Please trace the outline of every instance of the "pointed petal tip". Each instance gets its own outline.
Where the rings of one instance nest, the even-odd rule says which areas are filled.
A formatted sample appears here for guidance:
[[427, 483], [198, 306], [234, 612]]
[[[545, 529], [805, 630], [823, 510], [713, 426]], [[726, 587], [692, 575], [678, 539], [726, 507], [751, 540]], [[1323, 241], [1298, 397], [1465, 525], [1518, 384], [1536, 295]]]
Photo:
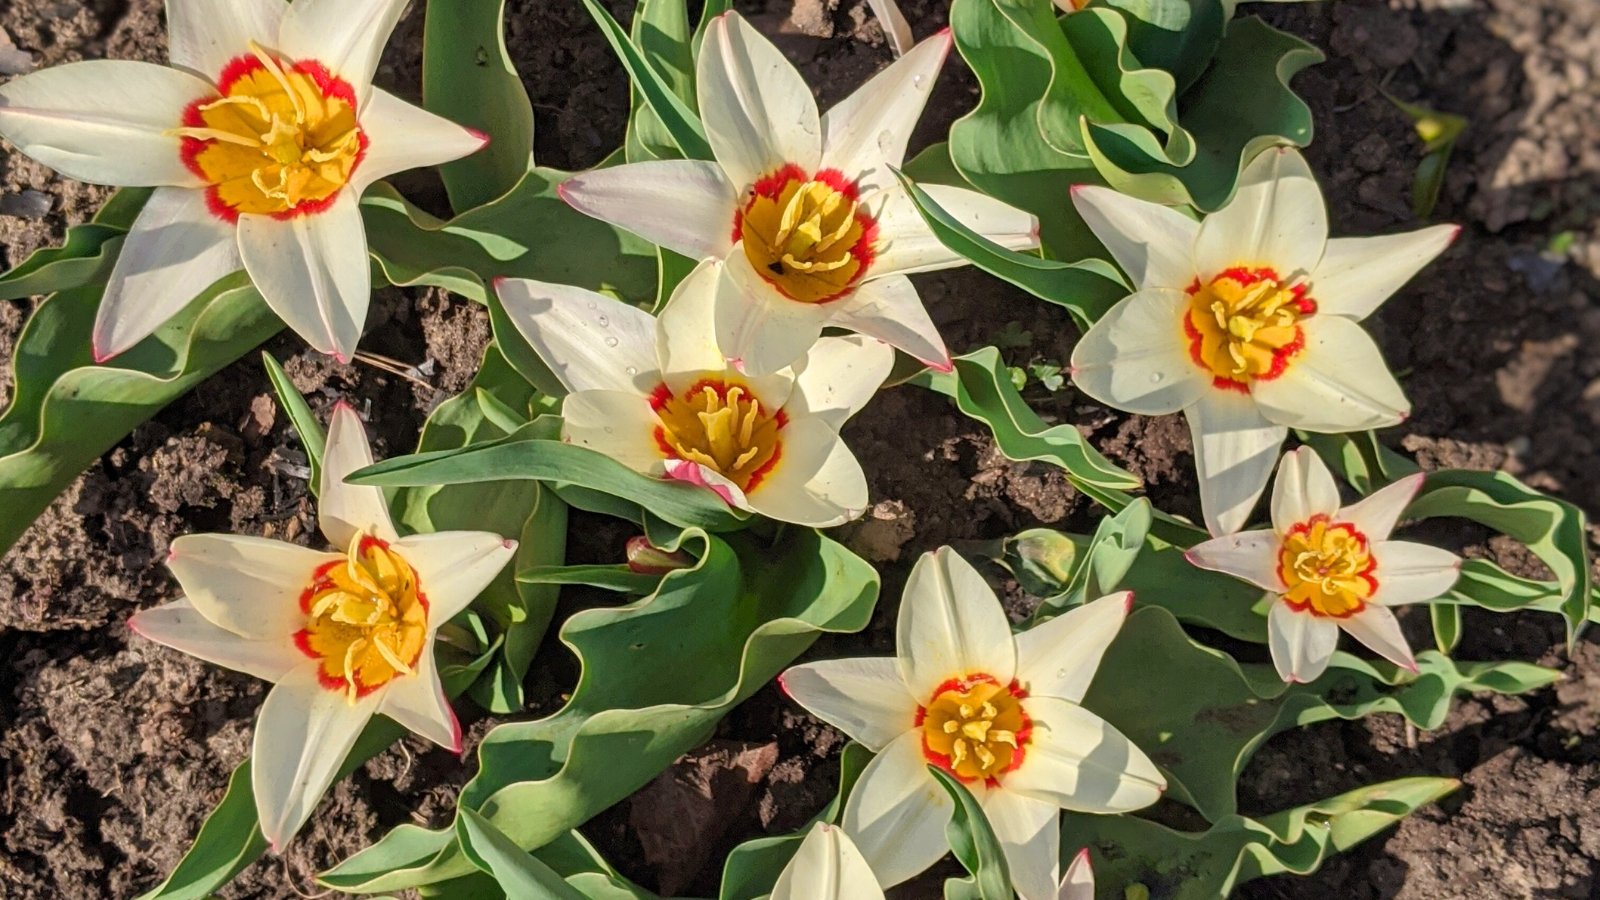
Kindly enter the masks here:
[[334, 359], [335, 362], [341, 366], [349, 365], [352, 359], [351, 356], [339, 350], [335, 350], [326, 354]]
[[1133, 608], [1135, 600], [1135, 593], [1131, 590], [1126, 592], [1126, 595], [1124, 599], [1124, 616], [1130, 614]]
[[949, 374], [955, 370], [954, 361], [949, 357], [939, 361], [924, 361], [931, 369], [942, 374]]
[[144, 637], [137, 623], [138, 613], [135, 613], [126, 620], [126, 627], [135, 634]]
[[1453, 226], [1452, 232], [1447, 244], [1453, 244], [1462, 234], [1464, 226], [1458, 224]]
[[464, 129], [475, 139], [479, 141], [479, 150], [491, 143], [491, 136], [485, 132], [469, 127]]
[[91, 346], [93, 362], [97, 365], [104, 365], [119, 354], [107, 351], [101, 348], [97, 340]]
[[507, 538], [502, 540], [502, 548], [508, 551], [514, 552], [519, 547], [519, 542], [515, 540]]
[[1074, 857], [1074, 862], [1083, 862], [1084, 864], [1088, 864], [1090, 859], [1090, 852], [1088, 847], [1083, 847]]
[[792, 700], [793, 698], [791, 693], [787, 686], [787, 671], [779, 673], [776, 679], [777, 684], [780, 691], [784, 696]]

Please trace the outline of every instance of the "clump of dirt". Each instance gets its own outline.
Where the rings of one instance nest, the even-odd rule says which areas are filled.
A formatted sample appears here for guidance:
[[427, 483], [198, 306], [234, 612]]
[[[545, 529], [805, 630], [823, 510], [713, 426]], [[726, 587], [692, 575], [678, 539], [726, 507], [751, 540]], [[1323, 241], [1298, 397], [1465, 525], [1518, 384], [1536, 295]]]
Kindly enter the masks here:
[[[1427, 467], [1501, 468], [1590, 509], [1599, 508], [1600, 360], [1583, 352], [1600, 333], [1600, 80], [1600, 8], [1587, 0], [1345, 0], [1338, 4], [1244, 7], [1329, 50], [1331, 60], [1295, 81], [1316, 112], [1317, 139], [1309, 155], [1327, 190], [1336, 235], [1417, 228], [1408, 200], [1421, 142], [1385, 94], [1473, 118], [1452, 162], [1435, 218], [1466, 224], [1461, 242], [1370, 322], [1417, 408], [1414, 418], [1384, 437]], [[302, 453], [256, 360], [242, 360], [143, 426], [80, 478], [0, 565], [0, 880], [14, 897], [129, 896], [153, 885], [169, 870], [247, 752], [251, 724], [266, 686], [130, 637], [122, 623], [133, 611], [174, 596], [160, 561], [177, 534], [228, 530], [311, 544], [318, 541]], [[1412, 897], [1592, 896], [1600, 849], [1597, 647], [1584, 642], [1569, 661], [1553, 620], [1469, 614], [1462, 659], [1527, 658], [1564, 669], [1564, 684], [1528, 698], [1475, 698], [1462, 703], [1439, 732], [1418, 735], [1388, 716], [1291, 732], [1269, 743], [1248, 771], [1240, 798], [1245, 813], [1266, 813], [1382, 779], [1433, 772], [1462, 778], [1463, 791], [1304, 879], [1272, 878], [1243, 888], [1245, 897]], [[915, 556], [942, 544], [992, 539], [1038, 524], [1087, 532], [1100, 513], [1048, 466], [1012, 464], [942, 397], [907, 387], [884, 393], [845, 433], [869, 472], [875, 508], [839, 536], [883, 569], [884, 599], [866, 632], [819, 640], [815, 657], [890, 654], [899, 593]], [[793, 831], [834, 796], [842, 734], [805, 714], [769, 686], [727, 718], [712, 744], [584, 827], [610, 859], [643, 884], [713, 895], [726, 851], [752, 836]], [[481, 309], [435, 290], [378, 292], [363, 349], [382, 360], [338, 366], [284, 335], [267, 344], [321, 416], [341, 397], [367, 412], [379, 455], [408, 452], [426, 412], [468, 383], [489, 334]], [[507, 41], [535, 104], [538, 161], [565, 169], [593, 165], [621, 141], [629, 97], [625, 75], [580, 5], [510, 0]], [[402, 822], [444, 823], [469, 767], [410, 738], [339, 784], [286, 855], [252, 865], [227, 896], [278, 896]], [[918, 276], [917, 284], [953, 349], [999, 344], [1012, 365], [1063, 364], [1077, 335], [1065, 313], [973, 271]], [[87, 58], [162, 59], [165, 42], [159, 1], [18, 0], [0, 12], [1, 42], [40, 66]], [[861, 0], [743, 0], [738, 5], [811, 80], [825, 109], [890, 61], [882, 31]], [[1029, 400], [1049, 422], [1072, 422], [1113, 459], [1142, 477], [1163, 510], [1198, 516], [1188, 431], [1180, 417], [1128, 418], [1074, 392], [1029, 385]], [[106, 195], [10, 154], [0, 161], [0, 254], [12, 265], [92, 214]], [[422, 5], [412, 5], [379, 69], [380, 84], [413, 100], [419, 94]], [[941, 77], [913, 148], [937, 141], [978, 96], [972, 75], [955, 60]], [[1428, 539], [1535, 576], [1539, 566], [1521, 547], [1471, 526], [1434, 523]], [[567, 654], [552, 640], [532, 675], [532, 716], [552, 712], [573, 674]], [[571, 540], [574, 560], [614, 561], [624, 534], [607, 520], [580, 516]], [[911, 0], [901, 6], [923, 37], [946, 24], [944, 0]], [[427, 210], [446, 211], [436, 176], [407, 176], [399, 187]], [[8, 355], [29, 306], [0, 304], [0, 356]], [[702, 822], [686, 842], [665, 841], [686, 814]], [[1430, 641], [1424, 619], [1405, 623], [1419, 645]], [[1000, 584], [1010, 607], [1029, 602], [1013, 584]], [[483, 719], [470, 729], [469, 746], [494, 723]], [[632, 3], [609, 3], [626, 24]], [[938, 894], [936, 877], [911, 892]]]

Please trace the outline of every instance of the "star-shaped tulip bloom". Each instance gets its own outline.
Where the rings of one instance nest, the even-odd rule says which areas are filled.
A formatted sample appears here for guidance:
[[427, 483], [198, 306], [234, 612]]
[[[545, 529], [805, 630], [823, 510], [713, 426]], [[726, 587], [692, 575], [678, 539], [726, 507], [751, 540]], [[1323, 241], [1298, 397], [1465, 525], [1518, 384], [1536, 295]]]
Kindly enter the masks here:
[[[890, 168], [902, 164], [911, 134], [952, 43], [948, 31], [926, 40], [821, 118], [809, 87], [780, 51], [734, 12], [716, 18], [707, 31], [697, 69], [699, 110], [715, 161], [653, 161], [596, 170], [567, 179], [559, 190], [569, 205], [693, 259], [724, 258], [734, 289], [719, 296], [715, 312], [718, 347], [746, 373], [761, 376], [790, 365], [804, 355], [825, 327], [838, 327], [882, 340], [933, 367], [949, 370], [949, 354], [907, 274], [966, 264], [931, 233]], [[930, 185], [926, 189], [941, 208], [1006, 248], [1029, 249], [1039, 244], [1035, 217], [970, 190]]]
[[170, 67], [135, 61], [87, 61], [47, 69], [0, 85], [0, 133], [23, 153], [74, 179], [105, 185], [156, 188], [134, 223], [109, 279], [93, 332], [93, 351], [98, 362], [116, 356], [152, 333], [213, 282], [244, 267], [269, 306], [313, 348], [346, 360], [353, 354], [365, 321], [370, 295], [369, 257], [358, 201], [366, 186], [395, 172], [454, 160], [482, 148], [486, 138], [375, 89], [371, 82], [382, 49], [407, 2], [403, 0], [167, 0]]
[[1088, 395], [1114, 408], [1149, 416], [1184, 411], [1191, 427], [1205, 523], [1213, 535], [1242, 528], [1266, 485], [1288, 429], [1335, 433], [1383, 427], [1403, 421], [1411, 408], [1373, 341], [1358, 323], [1449, 245], [1460, 229], [1445, 225], [1393, 236], [1329, 240], [1325, 201], [1301, 155], [1292, 149], [1270, 149], [1252, 160], [1242, 174], [1235, 199], [1199, 224], [1169, 208], [1096, 187], [1079, 187], [1072, 192], [1076, 208], [1139, 289], [1107, 312], [1080, 341], [1072, 354], [1073, 380]]
[[838, 827], [819, 822], [807, 833], [795, 855], [781, 873], [770, 896], [770, 900], [883, 900], [884, 894], [872, 870], [850, 837]]
[[719, 262], [707, 259], [680, 284], [658, 320], [635, 307], [580, 288], [512, 279], [497, 281], [495, 289], [518, 330], [571, 393], [563, 400], [563, 440], [598, 451], [639, 472], [705, 486], [733, 507], [794, 524], [827, 528], [857, 518], [866, 507], [868, 491], [863, 471], [837, 431], [870, 400], [893, 368], [893, 351], [879, 341], [859, 336], [820, 338], [794, 367], [758, 377], [740, 371], [718, 350], [712, 329], [712, 307], [730, 287]]
[[1080, 705], [1103, 655], [1123, 623], [1132, 602], [1132, 594], [1117, 594], [1094, 601], [1015, 636], [996, 596], [976, 570], [947, 547], [919, 558], [906, 586], [898, 616], [896, 658], [863, 658], [806, 663], [787, 670], [779, 682], [793, 700], [878, 754], [863, 771], [845, 806], [842, 823], [886, 888], [924, 871], [947, 851], [945, 831], [954, 803], [927, 770], [930, 763], [951, 773], [976, 795], [1004, 849], [1015, 887], [1023, 900], [1047, 900], [1059, 890], [1059, 810], [1117, 814], [1145, 807], [1158, 800], [1166, 781], [1147, 756], [1107, 722]]
[[1342, 630], [1396, 665], [1416, 672], [1416, 664], [1391, 607], [1433, 600], [1450, 590], [1458, 578], [1461, 560], [1452, 553], [1426, 545], [1388, 539], [1425, 478], [1419, 473], [1398, 481], [1349, 506], [1341, 507], [1338, 488], [1327, 467], [1310, 447], [1287, 452], [1280, 465], [1271, 503], [1272, 530], [1239, 532], [1191, 547], [1186, 556], [1194, 565], [1244, 579], [1274, 594], [1268, 618], [1270, 652], [1280, 676], [1287, 682], [1309, 682], [1324, 673]]
[[259, 713], [252, 748], [252, 786], [262, 832], [274, 849], [281, 848], [304, 824], [373, 714], [382, 714], [438, 745], [461, 752], [461, 731], [441, 684], [434, 656], [435, 635], [440, 626], [469, 605], [511, 559], [517, 544], [489, 532], [449, 532], [398, 537], [380, 489], [344, 484], [344, 477], [374, 461], [359, 417], [340, 403], [329, 426], [320, 488], [320, 530], [339, 552], [323, 552], [284, 542], [234, 535], [188, 535], [174, 540], [167, 563], [184, 594], [180, 600], [136, 613], [129, 627], [150, 640], [274, 683]]

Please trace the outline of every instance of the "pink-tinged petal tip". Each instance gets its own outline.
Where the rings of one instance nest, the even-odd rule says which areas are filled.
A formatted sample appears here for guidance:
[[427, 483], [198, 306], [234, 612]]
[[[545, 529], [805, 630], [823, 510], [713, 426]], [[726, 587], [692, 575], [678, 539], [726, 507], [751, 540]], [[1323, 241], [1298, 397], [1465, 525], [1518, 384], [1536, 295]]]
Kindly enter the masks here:
[[559, 199], [574, 209], [579, 209], [569, 192], [569, 183], [574, 179], [570, 179], [557, 184], [556, 189]]
[[776, 681], [780, 691], [786, 697], [792, 699], [792, 695], [787, 686], [786, 677], [787, 671], [778, 674]]
[[1130, 614], [1133, 608], [1135, 600], [1135, 595], [1133, 591], [1128, 591], [1124, 603], [1124, 609], [1125, 615]]
[[334, 407], [335, 414], [336, 413], [344, 411], [355, 412], [354, 407], [349, 403], [347, 399], [341, 398], [335, 402]]
[[502, 547], [506, 550], [511, 551], [515, 551], [519, 545], [516, 540], [508, 539], [504, 539], [502, 542]]
[[92, 344], [91, 348], [93, 361], [97, 365], [101, 365], [113, 359], [117, 354], [104, 351], [96, 344]]
[[488, 134], [479, 130], [471, 128], [464, 129], [475, 139], [480, 142], [480, 150], [483, 146], [487, 146], [491, 141], [491, 136]]
[[351, 362], [351, 357], [341, 351], [335, 351], [327, 355], [332, 357], [336, 363], [342, 366], [347, 365]]
[[1074, 862], [1078, 862], [1080, 861], [1088, 864], [1090, 857], [1089, 849], [1086, 847], [1081, 849], [1074, 857]]
[[942, 374], [948, 374], [954, 371], [955, 368], [953, 359], [947, 357], [941, 361], [932, 361], [922, 360], [931, 369]]
[[137, 624], [137, 613], [126, 620], [126, 627], [135, 634], [144, 637]]
[[1463, 231], [1463, 226], [1459, 225], [1455, 225], [1449, 239], [1449, 243], [1454, 243], [1461, 235]]
[[1089, 185], [1081, 183], [1077, 183], [1070, 186], [1069, 191], [1070, 195], [1075, 196], [1083, 189], [1089, 186]]

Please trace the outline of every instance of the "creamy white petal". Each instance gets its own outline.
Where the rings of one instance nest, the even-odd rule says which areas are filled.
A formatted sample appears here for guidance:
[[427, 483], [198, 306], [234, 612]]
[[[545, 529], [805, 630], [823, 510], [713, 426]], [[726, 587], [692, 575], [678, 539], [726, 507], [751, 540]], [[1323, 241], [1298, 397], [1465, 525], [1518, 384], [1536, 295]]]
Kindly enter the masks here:
[[1056, 894], [1060, 849], [1060, 809], [1052, 802], [1027, 797], [1002, 788], [998, 790], [985, 790], [980, 796], [985, 814], [1004, 853], [1013, 887], [1021, 900], [1052, 900]]
[[323, 687], [318, 681], [318, 662], [310, 661], [286, 674], [268, 694], [257, 719], [252, 748], [252, 786], [262, 832], [275, 852], [282, 849], [309, 817], [327, 788], [331, 785], [350, 750], [383, 698], [381, 689], [351, 703], [344, 692]]
[[882, 900], [884, 894], [872, 870], [854, 843], [842, 829], [820, 821], [810, 830], [793, 858], [780, 874], [769, 900]]
[[249, 54], [252, 41], [269, 48], [277, 45], [282, 20], [289, 6], [284, 0], [166, 0], [169, 57], [173, 65], [183, 67], [211, 80], [216, 80], [231, 60]]
[[947, 680], [981, 674], [1007, 685], [1016, 675], [1017, 651], [1008, 620], [994, 592], [972, 565], [946, 546], [920, 556], [905, 586], [897, 621], [897, 656], [902, 676], [912, 695], [925, 704], [933, 699], [935, 689]]
[[1262, 414], [1275, 423], [1315, 432], [1336, 433], [1386, 427], [1399, 423], [1409, 414], [1410, 404], [1370, 336], [1354, 321], [1340, 317], [1319, 315], [1302, 323], [1307, 346], [1276, 379], [1255, 381], [1253, 392]]
[[1207, 217], [1201, 225], [1195, 245], [1195, 264], [1201, 279], [1208, 280], [1221, 271], [1234, 266], [1271, 267], [1283, 279], [1310, 276], [1323, 256], [1328, 237], [1326, 208], [1321, 192], [1303, 157], [1291, 147], [1268, 148], [1253, 159], [1243, 170], [1234, 199], [1223, 209]]
[[1338, 626], [1368, 648], [1396, 665], [1413, 672], [1418, 671], [1417, 666], [1394, 613], [1387, 607], [1369, 604], [1364, 610], [1347, 618], [1337, 620]]
[[326, 211], [281, 221], [268, 216], [244, 215], [239, 219], [239, 248], [245, 269], [270, 308], [312, 348], [346, 362], [352, 358], [365, 324], [371, 293], [371, 278], [366, 236], [356, 195], [348, 187]]
[[779, 684], [784, 693], [814, 715], [833, 725], [874, 752], [881, 752], [895, 737], [914, 729], [918, 702], [909, 694], [893, 657], [826, 660], [794, 666], [779, 675]]
[[[729, 362], [718, 347], [716, 324], [717, 306], [724, 265], [715, 259], [706, 258], [678, 284], [660, 316], [655, 339], [657, 356], [665, 382], [675, 391], [681, 391], [691, 386], [707, 372], [723, 373], [729, 368]], [[788, 389], [784, 388], [782, 399], [787, 399]]]
[[410, 731], [431, 741], [439, 746], [457, 753], [462, 752], [462, 733], [458, 719], [445, 693], [438, 672], [432, 640], [424, 650], [412, 674], [396, 677], [384, 688], [377, 712], [390, 718]]
[[823, 167], [841, 170], [847, 178], [856, 179], [863, 195], [895, 185], [898, 181], [888, 167], [902, 165], [910, 138], [954, 41], [948, 28], [918, 44], [915, 48], [870, 79], [821, 118]]
[[[1056, 900], [1094, 900], [1095, 884], [1088, 848], [1083, 848], [1074, 858], [1063, 877], [1058, 889]], [[1062, 2], [1071, 2], [1071, 0], [1058, 0], [1058, 5]]]
[[1014, 636], [1017, 655], [1016, 678], [1030, 695], [1052, 697], [1080, 702], [1091, 684], [1105, 652], [1117, 635], [1132, 606], [1132, 592], [1120, 592], [1090, 602]]
[[1271, 516], [1274, 527], [1279, 533], [1285, 533], [1298, 524], [1305, 522], [1318, 515], [1334, 516], [1340, 510], [1340, 495], [1332, 474], [1315, 451], [1308, 447], [1300, 447], [1285, 453], [1279, 465], [1271, 502]]
[[739, 189], [730, 183], [718, 163], [695, 160], [663, 160], [629, 164], [579, 173], [557, 186], [562, 199], [579, 212], [631, 231], [651, 242], [693, 259], [725, 256], [733, 246], [732, 234], [739, 202]]
[[1168, 207], [1135, 198], [1105, 187], [1082, 185], [1072, 189], [1074, 207], [1138, 289], [1164, 288], [1181, 290], [1189, 287], [1198, 274], [1194, 259], [1194, 250], [1200, 227], [1199, 223]]
[[448, 531], [405, 536], [393, 544], [394, 550], [413, 567], [422, 591], [429, 601], [428, 617], [430, 626], [434, 627], [447, 621], [475, 600], [514, 557], [518, 543], [491, 532]]
[[1268, 618], [1269, 647], [1274, 664], [1281, 678], [1289, 683], [1307, 683], [1316, 679], [1324, 672], [1337, 644], [1339, 628], [1333, 619], [1316, 616], [1308, 612], [1297, 612], [1281, 599], [1272, 603]]
[[884, 888], [892, 887], [923, 872], [949, 850], [945, 830], [955, 803], [927, 771], [920, 732], [912, 730], [895, 739], [865, 767], [846, 803], [841, 825], [854, 841]]
[[358, 534], [367, 534], [392, 543], [398, 538], [383, 491], [376, 486], [348, 484], [345, 480], [352, 473], [373, 464], [374, 459], [364, 424], [353, 408], [341, 401], [335, 407], [330, 420], [322, 465], [318, 501], [319, 525], [325, 537], [335, 548], [346, 549]]
[[730, 11], [714, 20], [708, 30], [699, 56], [697, 84], [699, 108], [708, 140], [716, 158], [737, 190], [743, 193], [761, 177], [791, 163], [811, 172], [818, 168], [821, 157], [821, 126], [815, 100], [808, 85], [780, 51], [737, 14]]
[[859, 284], [852, 293], [826, 306], [832, 315], [827, 324], [881, 340], [939, 371], [950, 371], [953, 365], [945, 344], [913, 284], [904, 275], [891, 275]]
[[781, 431], [781, 455], [777, 464], [761, 481], [745, 490], [750, 509], [774, 520], [818, 528], [832, 527], [859, 517], [868, 505], [868, 487], [862, 467], [840, 437], [826, 422], [815, 418], [796, 418]]
[[820, 419], [836, 430], [865, 406], [876, 394], [892, 370], [895, 355], [888, 345], [875, 339], [857, 335], [846, 337], [823, 337], [815, 344], [805, 358], [805, 366], [796, 378], [793, 392], [783, 408], [792, 417], [809, 416]]
[[905, 54], [914, 46], [914, 38], [909, 25], [895, 0], [868, 0], [869, 7], [879, 22], [889, 40], [894, 52], [897, 56]]
[[1188, 311], [1188, 297], [1179, 290], [1151, 289], [1138, 292], [1117, 303], [1094, 324], [1074, 348], [1071, 360], [1073, 383], [1091, 397], [1114, 408], [1145, 415], [1169, 414], [1190, 407], [1211, 390], [1211, 376], [1192, 361], [1182, 323]]
[[1282, 591], [1284, 586], [1278, 572], [1278, 557], [1283, 541], [1275, 532], [1268, 530], [1238, 532], [1221, 536], [1199, 544], [1186, 551], [1185, 558], [1191, 563], [1201, 568], [1224, 573], [1249, 582], [1266, 590]]
[[305, 616], [298, 603], [318, 567], [344, 557], [270, 539], [237, 535], [203, 534], [181, 536], [173, 541], [166, 563], [193, 607], [213, 623], [243, 637], [258, 639], [286, 639], [305, 626]]
[[731, 507], [748, 512], [753, 510], [744, 492], [740, 487], [724, 476], [703, 465], [678, 459], [668, 459], [663, 462], [663, 467], [668, 478], [707, 488], [715, 493]]
[[316, 60], [351, 84], [363, 109], [372, 90], [371, 82], [383, 50], [407, 5], [410, 0], [296, 0], [283, 18], [279, 49], [289, 57], [299, 60]]
[[1388, 538], [1423, 485], [1426, 475], [1419, 472], [1400, 479], [1352, 505], [1340, 510], [1339, 518], [1354, 525], [1371, 541], [1382, 541]]
[[203, 192], [184, 188], [157, 188], [136, 219], [125, 240], [107, 285], [95, 322], [93, 348], [96, 361], [104, 361], [126, 351], [157, 330], [217, 280], [241, 269], [234, 226], [212, 215]]
[[1358, 238], [1336, 238], [1329, 241], [1325, 253], [1312, 278], [1310, 296], [1314, 298], [1321, 312], [1362, 320], [1451, 245], [1461, 231], [1460, 226], [1440, 225], [1403, 234]]
[[1231, 533], [1243, 527], [1266, 486], [1288, 428], [1268, 422], [1257, 409], [1253, 398], [1229, 390], [1209, 389], [1186, 412], [1192, 435], [1203, 511], [1208, 530], [1214, 535]]
[[199, 187], [203, 182], [182, 162], [180, 138], [172, 132], [181, 125], [184, 110], [194, 101], [215, 96], [215, 88], [190, 73], [152, 63], [118, 60], [95, 60], [51, 67], [0, 84], [0, 133], [22, 153], [73, 179], [102, 185]]
[[[870, 275], [875, 279], [894, 273], [907, 274], [931, 271], [970, 264], [967, 259], [944, 245], [927, 226], [904, 188], [896, 183], [880, 195], [877, 217], [878, 233]], [[975, 191], [927, 183], [921, 187], [941, 209], [993, 243], [1014, 250], [1031, 250], [1039, 245], [1038, 220], [1032, 214]]]
[[1033, 723], [1033, 731], [1021, 766], [1002, 777], [1001, 789], [1054, 804], [1063, 809], [1095, 813], [1121, 813], [1143, 808], [1158, 801], [1167, 782], [1146, 754], [1102, 718], [1075, 704], [1058, 698], [1030, 697], [1023, 704]]
[[636, 307], [579, 287], [520, 279], [499, 279], [494, 282], [497, 295], [520, 334], [569, 391], [611, 390], [647, 394], [661, 381], [656, 354], [656, 318]]
[[488, 137], [375, 88], [361, 116], [361, 126], [369, 141], [367, 152], [351, 178], [358, 194], [372, 183], [398, 172], [438, 165], [471, 155], [488, 144]]
[[663, 458], [653, 435], [659, 424], [648, 399], [636, 393], [606, 390], [587, 390], [571, 394], [562, 402], [563, 440], [604, 454], [635, 471], [652, 475], [662, 474]]
[[724, 276], [718, 284], [715, 311], [717, 343], [723, 355], [737, 368], [750, 375], [770, 374], [796, 363], [818, 339], [825, 324], [840, 324], [830, 321], [845, 300], [824, 304], [799, 302], [784, 297], [753, 270], [741, 246], [736, 245], [724, 265]]
[[296, 648], [289, 635], [260, 639], [242, 637], [208, 620], [185, 598], [138, 612], [129, 621], [129, 628], [142, 637], [206, 661], [269, 681], [277, 681], [290, 671], [306, 662], [306, 656]]
[[1378, 540], [1372, 544], [1372, 553], [1377, 565], [1375, 571], [1378, 587], [1370, 602], [1384, 606], [1393, 606], [1430, 601], [1446, 594], [1458, 580], [1462, 562], [1460, 558], [1446, 550], [1413, 542]]

